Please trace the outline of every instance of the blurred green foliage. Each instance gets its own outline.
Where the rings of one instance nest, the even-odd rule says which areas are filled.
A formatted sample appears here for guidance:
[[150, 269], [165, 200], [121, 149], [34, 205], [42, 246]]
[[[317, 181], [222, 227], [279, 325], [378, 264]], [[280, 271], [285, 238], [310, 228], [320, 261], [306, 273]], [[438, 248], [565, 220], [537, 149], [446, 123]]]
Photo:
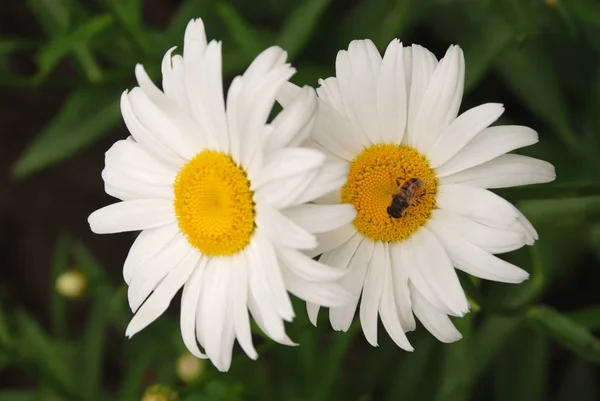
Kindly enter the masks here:
[[[230, 373], [221, 374], [209, 366], [197, 380], [185, 385], [176, 377], [175, 360], [184, 352], [176, 316], [167, 314], [130, 341], [122, 338], [130, 316], [121, 277], [109, 277], [85, 245], [66, 234], [57, 239], [54, 259], [49, 267], [54, 279], [69, 266], [78, 266], [89, 282], [87, 319], [74, 325], [81, 329], [72, 333], [65, 298], [52, 290], [49, 323], [45, 326], [15, 299], [11, 308], [0, 305], [0, 372], [18, 365], [36, 386], [0, 390], [0, 401], [139, 400], [147, 386], [159, 381], [180, 391], [182, 401], [259, 400], [405, 400], [590, 401], [600, 399], [599, 381], [600, 341], [592, 334], [600, 330], [600, 300], [597, 289], [587, 290], [598, 304], [577, 304], [577, 290], [565, 294], [560, 288], [577, 289], [586, 270], [599, 269], [600, 232], [600, 3], [596, 0], [310, 0], [300, 1], [278, 0], [242, 1], [180, 0], [166, 26], [150, 23], [144, 16], [149, 3], [138, 0], [27, 0], [27, 6], [41, 29], [39, 38], [0, 37], [0, 86], [65, 92], [63, 107], [31, 143], [12, 168], [12, 177], [21, 179], [83, 151], [120, 124], [119, 93], [134, 85], [133, 68], [141, 62], [158, 83], [160, 60], [169, 46], [182, 44], [184, 28], [191, 18], [203, 17], [209, 36], [223, 41], [223, 75], [228, 79], [243, 69], [259, 51], [275, 43], [285, 48], [298, 71], [295, 83], [316, 85], [317, 79], [333, 75], [335, 54], [356, 38], [371, 38], [382, 52], [393, 37], [430, 47], [440, 58], [448, 45], [458, 43], [466, 54], [466, 106], [482, 101], [504, 101], [508, 110], [502, 122], [530, 125], [540, 133], [540, 143], [522, 153], [547, 160], [556, 165], [558, 181], [544, 186], [507, 189], [498, 192], [519, 206], [538, 229], [541, 239], [537, 245], [505, 256], [532, 273], [532, 279], [520, 286], [483, 283], [465, 276], [460, 278], [474, 306], [472, 314], [455, 322], [465, 338], [456, 344], [440, 344], [422, 328], [408, 336], [417, 349], [412, 354], [401, 351], [382, 333], [378, 349], [367, 345], [356, 322], [347, 333], [332, 333], [324, 318], [317, 330], [310, 325], [300, 302], [294, 302], [299, 317], [289, 328], [290, 336], [302, 346], [288, 349], [256, 336], [260, 359], [254, 363], [237, 351]], [[26, 56], [37, 64], [37, 72], [27, 77], [11, 70], [11, 59]]]

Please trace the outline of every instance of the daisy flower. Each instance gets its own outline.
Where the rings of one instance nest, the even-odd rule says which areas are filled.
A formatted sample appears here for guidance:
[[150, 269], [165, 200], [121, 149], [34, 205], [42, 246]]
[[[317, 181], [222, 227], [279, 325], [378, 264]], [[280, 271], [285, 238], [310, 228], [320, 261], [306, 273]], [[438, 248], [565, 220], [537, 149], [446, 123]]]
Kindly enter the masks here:
[[219, 370], [226, 371], [230, 366], [235, 339], [250, 358], [256, 359], [257, 354], [253, 345], [248, 311], [262, 330], [275, 341], [290, 345], [294, 343], [285, 335], [284, 321], [291, 321], [295, 315], [287, 291], [307, 301], [338, 307], [351, 298], [336, 282], [342, 272], [314, 261], [300, 252], [317, 246], [315, 234], [335, 229], [352, 221], [356, 214], [350, 205], [324, 205], [304, 204], [344, 184], [347, 166], [326, 163], [326, 157], [321, 151], [294, 146], [306, 139], [314, 123], [317, 99], [313, 89], [305, 87], [289, 107], [267, 123], [278, 90], [296, 71], [286, 63], [286, 53], [278, 47], [269, 48], [257, 56], [242, 76], [234, 78], [224, 101], [221, 72], [221, 44], [215, 41], [207, 42], [202, 20], [190, 21], [185, 33], [183, 56], [173, 54], [174, 47], [166, 53], [162, 63], [163, 92], [154, 85], [140, 64], [135, 69], [138, 86], [121, 96], [121, 110], [131, 137], [117, 142], [108, 150], [102, 175], [107, 193], [122, 200], [94, 212], [88, 219], [93, 232], [102, 234], [141, 230], [125, 261], [124, 272], [130, 307], [135, 314], [126, 331], [128, 338], [143, 329], [165, 311], [174, 296], [183, 285], [181, 308], [181, 330], [183, 341], [191, 353], [200, 358], [208, 357]]
[[[451, 46], [441, 61], [422, 46], [403, 47], [396, 39], [389, 44], [383, 57], [369, 39], [350, 42], [349, 49], [338, 52], [335, 77], [320, 80], [318, 117], [310, 141], [310, 147], [326, 152], [330, 160], [349, 166], [347, 180], [340, 189], [319, 199], [320, 204], [353, 204], [357, 214], [354, 222], [318, 236], [319, 244], [309, 255], [322, 254], [320, 262], [347, 270], [340, 283], [355, 297], [349, 305], [330, 308], [329, 317], [333, 329], [346, 331], [350, 325], [360, 300], [359, 315], [365, 337], [373, 345], [377, 345], [378, 315], [392, 339], [403, 349], [413, 350], [404, 333], [415, 329], [415, 317], [442, 342], [452, 342], [462, 338], [448, 316], [463, 316], [470, 308], [455, 268], [483, 279], [516, 284], [528, 278], [527, 272], [493, 255], [533, 244], [537, 237], [535, 229], [515, 206], [487, 189], [553, 181], [555, 177], [554, 167], [547, 162], [506, 152], [538, 142], [536, 131], [522, 126], [489, 126], [505, 111], [501, 104], [487, 103], [458, 114], [463, 93], [464, 75], [464, 56], [459, 46]], [[288, 83], [278, 95], [278, 100], [288, 108], [300, 89]], [[308, 303], [309, 316], [315, 325], [319, 308], [318, 304]]]

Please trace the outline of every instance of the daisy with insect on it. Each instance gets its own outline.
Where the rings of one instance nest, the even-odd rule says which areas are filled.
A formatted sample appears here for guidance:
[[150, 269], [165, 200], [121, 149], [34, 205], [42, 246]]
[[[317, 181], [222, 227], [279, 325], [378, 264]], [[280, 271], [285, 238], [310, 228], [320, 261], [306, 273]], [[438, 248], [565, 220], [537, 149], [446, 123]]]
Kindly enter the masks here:
[[340, 306], [351, 298], [336, 282], [344, 272], [315, 262], [301, 252], [317, 246], [315, 234], [335, 229], [352, 221], [356, 213], [351, 205], [325, 205], [305, 204], [343, 185], [348, 166], [328, 163], [322, 151], [296, 146], [306, 139], [314, 123], [317, 99], [313, 89], [306, 87], [300, 90], [299, 96], [271, 121], [267, 121], [279, 89], [296, 72], [286, 61], [286, 53], [278, 47], [270, 47], [255, 58], [243, 75], [234, 78], [224, 99], [221, 72], [221, 43], [207, 41], [202, 20], [190, 21], [185, 33], [183, 55], [173, 55], [174, 47], [166, 53], [162, 65], [162, 91], [155, 86], [140, 64], [135, 69], [138, 86], [122, 95], [121, 110], [131, 137], [117, 142], [108, 150], [102, 175], [107, 194], [123, 200], [94, 212], [88, 219], [94, 233], [142, 231], [133, 244], [124, 264], [124, 278], [128, 285], [129, 304], [135, 314], [125, 333], [130, 337], [144, 328], [164, 312], [177, 291], [183, 286], [180, 321], [183, 341], [191, 353], [200, 358], [208, 357], [219, 370], [226, 371], [230, 366], [234, 341], [254, 360], [257, 356], [251, 336], [249, 312], [261, 329], [273, 340], [288, 345], [294, 344], [285, 334], [284, 321], [292, 321], [294, 314], [288, 291], [307, 301], [330, 306]]
[[[463, 51], [457, 46], [451, 46], [441, 61], [420, 45], [405, 47], [397, 40], [391, 41], [382, 57], [370, 40], [356, 40], [336, 56], [336, 77], [320, 80], [318, 117], [308, 146], [326, 152], [332, 162], [348, 166], [349, 172], [344, 186], [318, 200], [319, 204], [353, 204], [357, 214], [353, 222], [330, 232], [318, 235], [320, 246], [308, 252], [312, 257], [322, 253], [320, 262], [347, 270], [340, 283], [355, 297], [349, 305], [330, 308], [329, 317], [333, 329], [347, 331], [358, 307], [362, 329], [367, 340], [376, 346], [378, 317], [393, 340], [403, 349], [413, 350], [405, 333], [415, 329], [415, 316], [439, 341], [452, 342], [462, 338], [448, 316], [462, 316], [469, 311], [469, 304], [457, 277], [456, 268], [479, 278], [507, 283], [519, 283], [528, 278], [527, 272], [493, 255], [532, 245], [537, 238], [537, 232], [518, 209], [488, 189], [547, 182], [555, 179], [554, 167], [547, 162], [506, 152], [536, 143], [539, 135], [531, 129], [521, 126], [490, 126], [505, 111], [501, 104], [487, 103], [458, 114], [462, 98], [465, 69]], [[288, 83], [277, 96], [284, 109], [291, 106], [300, 89]], [[307, 306], [312, 321], [315, 325], [320, 305], [309, 302]]]

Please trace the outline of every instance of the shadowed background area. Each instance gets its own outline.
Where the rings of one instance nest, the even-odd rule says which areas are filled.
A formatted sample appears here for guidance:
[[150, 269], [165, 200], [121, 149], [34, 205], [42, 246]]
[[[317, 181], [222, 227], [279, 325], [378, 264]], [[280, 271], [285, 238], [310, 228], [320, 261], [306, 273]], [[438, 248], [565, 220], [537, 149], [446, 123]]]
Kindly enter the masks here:
[[[595, 0], [263, 0], [251, 2], [240, 0], [30, 0], [4, 3], [0, 12], [0, 285], [0, 401], [58, 400], [139, 400], [148, 386], [158, 382], [174, 388], [183, 400], [395, 400], [592, 401], [600, 399], [600, 341], [593, 336], [600, 331], [600, 179], [600, 3]], [[558, 177], [555, 183], [495, 191], [517, 205], [539, 230], [540, 242], [502, 257], [530, 271], [531, 279], [519, 286], [473, 281], [461, 275], [463, 285], [474, 306], [472, 314], [454, 321], [465, 338], [456, 344], [440, 344], [422, 326], [408, 336], [416, 350], [410, 354], [397, 348], [380, 328], [378, 348], [369, 347], [356, 321], [347, 333], [333, 333], [323, 312], [317, 329], [309, 324], [303, 303], [293, 300], [297, 316], [287, 333], [302, 346], [288, 349], [254, 334], [260, 358], [252, 362], [236, 347], [231, 372], [221, 375], [208, 363], [191, 380], [177, 373], [177, 360], [185, 351], [179, 332], [179, 297], [173, 301], [167, 313], [131, 340], [124, 339], [125, 328], [131, 316], [120, 271], [134, 234], [98, 236], [89, 231], [87, 215], [115, 200], [105, 194], [101, 174], [106, 149], [128, 135], [119, 111], [120, 92], [134, 86], [134, 65], [141, 62], [158, 84], [163, 53], [174, 44], [180, 49], [188, 20], [203, 17], [208, 36], [222, 41], [225, 86], [264, 48], [276, 44], [285, 48], [298, 72], [292, 82], [317, 86], [317, 79], [333, 76], [336, 53], [354, 39], [371, 38], [382, 53], [392, 38], [425, 46], [441, 58], [450, 44], [460, 44], [466, 56], [465, 98], [460, 111], [484, 102], [501, 102], [507, 108], [499, 123], [532, 126], [539, 134], [541, 142], [518, 152], [554, 163]], [[87, 288], [70, 299], [56, 290], [56, 279], [67, 270], [81, 273]]]

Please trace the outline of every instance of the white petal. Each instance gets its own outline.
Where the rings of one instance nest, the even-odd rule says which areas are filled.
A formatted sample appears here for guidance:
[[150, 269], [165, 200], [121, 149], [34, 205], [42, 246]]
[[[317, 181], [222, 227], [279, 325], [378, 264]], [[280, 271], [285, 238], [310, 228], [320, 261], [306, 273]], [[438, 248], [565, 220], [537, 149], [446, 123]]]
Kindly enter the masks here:
[[251, 188], [254, 192], [266, 184], [277, 185], [282, 183], [272, 181], [282, 181], [293, 175], [302, 174], [309, 170], [319, 167], [325, 162], [325, 155], [313, 149], [299, 148], [284, 148], [275, 152], [266, 162], [266, 164], [252, 180]]
[[[350, 292], [353, 297], [353, 301], [349, 302], [347, 305], [330, 309], [330, 321], [333, 329], [339, 331], [347, 331], [351, 325], [364, 284], [368, 266], [372, 258], [374, 247], [374, 242], [369, 239], [363, 238], [361, 234], [357, 233], [345, 245], [339, 248], [341, 254], [342, 250], [350, 250], [354, 247], [356, 242], [358, 242], [357, 248], [352, 257], [347, 268], [347, 274], [339, 281], [343, 288]], [[331, 257], [326, 252], [322, 257], [327, 259]]]
[[153, 292], [136, 313], [130, 322], [126, 330], [126, 336], [131, 337], [146, 327], [163, 313], [168, 307], [172, 299], [178, 291], [184, 284], [187, 281], [200, 259], [200, 254], [190, 249], [190, 251], [167, 276], [161, 281]]
[[301, 203], [297, 201], [319, 175], [320, 168], [316, 167], [311, 169], [302, 171], [296, 174], [290, 175], [282, 179], [272, 180], [258, 188], [254, 195], [255, 204], [267, 204], [276, 209], [280, 210]]
[[[183, 160], [187, 160], [191, 159], [205, 142], [202, 138], [196, 135], [197, 129], [196, 125], [192, 121], [188, 119], [186, 114], [181, 112], [178, 114], [166, 107], [161, 107], [153, 102], [146, 93], [139, 88], [133, 88], [128, 95], [132, 111], [140, 122], [152, 136], [154, 140], [170, 150]], [[166, 100], [166, 95], [162, 95]]]
[[459, 183], [481, 188], [500, 188], [542, 183], [550, 182], [555, 180], [556, 176], [555, 170], [553, 165], [545, 161], [521, 155], [507, 154], [487, 162], [440, 179], [440, 184], [452, 184]]
[[402, 247], [399, 243], [390, 244], [391, 268], [391, 277], [393, 285], [394, 297], [395, 303], [398, 310], [399, 318], [404, 331], [413, 331], [416, 327], [416, 323], [412, 311], [412, 305], [410, 297], [409, 280], [409, 271], [408, 267], [403, 265], [401, 253], [402, 251]]
[[405, 74], [402, 43], [395, 39], [389, 43], [384, 55], [378, 80], [377, 97], [377, 106], [381, 140], [384, 143], [392, 143], [401, 144], [406, 126], [407, 114], [407, 91], [405, 79]]
[[330, 231], [352, 222], [356, 215], [356, 213], [353, 205], [345, 204], [329, 205], [304, 204], [283, 210], [282, 214], [306, 230], [311, 233], [321, 233]]
[[437, 209], [432, 212], [431, 220], [442, 226], [448, 231], [453, 233], [487, 252], [494, 253], [503, 253], [512, 251], [520, 248], [528, 242], [525, 235], [522, 231], [515, 231], [490, 227], [472, 220], [467, 217], [442, 209]]
[[434, 307], [415, 287], [411, 285], [411, 297], [413, 305], [413, 309], [415, 314], [424, 327], [436, 337], [440, 341], [446, 343], [451, 343], [460, 340], [462, 337], [461, 333], [457, 330], [447, 315]]
[[311, 302], [307, 302], [306, 305], [307, 314], [309, 318], [309, 320], [316, 328], [318, 321], [318, 314], [320, 309], [320, 305]]
[[290, 82], [284, 82], [279, 89], [276, 95], [276, 100], [281, 106], [285, 108], [290, 106], [296, 99], [300, 95], [301, 91], [301, 87], [298, 86]]
[[357, 233], [356, 229], [352, 223], [350, 223], [332, 231], [315, 235], [318, 243], [317, 247], [303, 252], [307, 255], [313, 257], [336, 248], [349, 240], [353, 235]]
[[336, 77], [331, 77], [324, 79], [319, 79], [318, 82], [319, 86], [316, 90], [318, 97], [332, 107], [339, 113], [343, 115], [344, 111], [341, 94], [339, 88], [338, 82]]
[[519, 213], [514, 206], [499, 196], [487, 190], [460, 184], [439, 185], [436, 201], [438, 208], [447, 210], [468, 217], [483, 224], [489, 225], [493, 227], [508, 227], [518, 219]]
[[410, 91], [408, 106], [407, 128], [403, 142], [412, 145], [416, 134], [415, 125], [419, 111], [432, 77], [437, 65], [437, 60], [431, 52], [424, 48], [418, 45], [412, 45], [411, 48], [407, 48], [407, 60], [412, 61], [409, 68], [405, 61], [405, 69], [407, 73], [410, 72], [410, 79], [406, 79], [407, 87]]
[[377, 339], [378, 309], [384, 282], [385, 274], [385, 269], [391, 269], [390, 264], [386, 265], [386, 261], [390, 262], [385, 255], [386, 250], [380, 241], [376, 241], [374, 247], [373, 255], [370, 261], [365, 279], [359, 312], [362, 329], [366, 339], [373, 346], [378, 346]]
[[337, 284], [333, 282], [324, 281], [320, 282], [312, 281], [307, 280], [297, 274], [286, 264], [282, 264], [282, 268], [283, 278], [288, 291], [305, 301], [329, 307], [334, 307], [343, 305], [347, 303], [351, 300], [350, 294]]
[[469, 143], [472, 139], [500, 117], [504, 111], [503, 105], [496, 103], [488, 103], [470, 109], [462, 114], [457, 118], [443, 131], [438, 139], [429, 150], [427, 154], [431, 167], [435, 168], [443, 164], [455, 155]]
[[281, 270], [273, 244], [258, 230], [255, 234], [249, 247], [248, 252], [252, 252], [256, 260], [261, 261], [253, 266], [253, 271], [261, 284], [264, 291], [271, 299], [279, 316], [287, 321], [292, 321], [295, 316], [292, 305], [284, 284]]
[[318, 102], [314, 91], [311, 87], [305, 86], [301, 90], [299, 95], [289, 106], [282, 110], [272, 122], [273, 131], [268, 137], [265, 146], [268, 152], [274, 151], [282, 148], [286, 146], [296, 146], [303, 142], [310, 134], [314, 126], [317, 115], [317, 106]]
[[133, 312], [137, 311], [144, 301], [163, 279], [191, 252], [198, 252], [191, 248], [187, 241], [181, 234], [178, 234], [168, 243], [154, 256], [146, 261], [140, 268], [138, 274], [135, 275], [129, 284], [128, 295], [129, 306]]
[[449, 160], [435, 170], [438, 177], [444, 177], [449, 175], [483, 163], [513, 150], [534, 144], [538, 142], [538, 134], [530, 128], [522, 126], [497, 126], [487, 128], [474, 137], [468, 144]]
[[451, 260], [442, 245], [434, 234], [425, 227], [423, 227], [413, 234], [417, 261], [424, 277], [428, 281], [430, 286], [447, 308], [456, 316], [462, 316], [469, 311], [469, 304], [462, 288]]
[[254, 347], [252, 340], [252, 336], [248, 311], [248, 297], [249, 287], [247, 262], [242, 255], [238, 253], [231, 258], [233, 258], [232, 265], [235, 270], [231, 277], [230, 296], [234, 331], [240, 345], [246, 354], [252, 359], [257, 359], [258, 355]]
[[162, 142], [157, 139], [152, 132], [148, 129], [139, 121], [138, 117], [134, 114], [128, 93], [125, 91], [121, 96], [121, 101], [120, 103], [122, 115], [125, 123], [132, 137], [150, 153], [155, 157], [176, 170], [184, 163], [184, 160]]
[[119, 140], [105, 153], [105, 165], [122, 173], [141, 181], [158, 185], [172, 185], [177, 174], [177, 170], [170, 165], [161, 161], [152, 155], [140, 144], [132, 140]]
[[309, 183], [303, 191], [297, 193], [290, 205], [296, 205], [315, 200], [320, 197], [331, 192], [340, 190], [346, 181], [349, 167], [348, 163], [341, 163], [327, 162], [319, 168], [314, 177], [311, 178]]
[[281, 248], [276, 250], [276, 253], [280, 261], [291, 271], [300, 278], [304, 280], [316, 282], [331, 282], [339, 280], [345, 273], [345, 269], [332, 267], [314, 260], [310, 258], [298, 251], [293, 249], [285, 249]]
[[[456, 117], [462, 98], [464, 83], [464, 55], [459, 46], [451, 46], [444, 57], [439, 63], [432, 77], [422, 101], [414, 124], [412, 141], [412, 145], [422, 153], [427, 154], [440, 135]], [[415, 55], [413, 49], [413, 61]], [[413, 64], [413, 75], [415, 70]]]
[[352, 121], [337, 111], [332, 107], [323, 101], [319, 99], [318, 115], [312, 134], [312, 139], [317, 143], [338, 157], [348, 161], [353, 160], [359, 152], [361, 152], [365, 145], [369, 145], [371, 143], [364, 138], [359, 128], [349, 122]]
[[145, 230], [140, 233], [132, 245], [126, 258], [123, 269], [123, 274], [125, 282], [129, 284], [135, 275], [139, 272], [141, 267], [149, 260], [155, 256], [163, 247], [177, 235], [179, 229], [176, 222], [168, 225], [160, 227]]
[[272, 242], [281, 246], [297, 249], [311, 249], [317, 247], [317, 239], [310, 233], [284, 216], [278, 211], [263, 203], [256, 206], [256, 225]]
[[186, 112], [190, 112], [186, 90], [185, 88], [183, 59], [181, 55], [174, 55], [172, 54], [176, 47], [171, 47], [165, 54], [162, 60], [161, 66], [162, 80], [162, 85], [164, 92], [171, 100], [175, 101], [180, 108]]
[[456, 236], [450, 231], [436, 220], [431, 220], [427, 225], [433, 230], [444, 246], [450, 257], [455, 267], [479, 278], [501, 282], [514, 283], [520, 283], [529, 277], [529, 274], [516, 266], [502, 260], [461, 238]]
[[372, 143], [377, 143], [383, 141], [380, 132], [377, 105], [377, 94], [379, 75], [379, 71], [381, 67], [382, 58], [374, 44], [370, 39], [364, 40], [354, 40], [349, 45], [347, 53], [352, 77], [350, 91], [351, 97], [349, 100], [350, 105], [354, 110], [354, 114], [357, 118], [356, 123], [361, 127], [364, 134]]
[[[404, 350], [413, 351], [414, 349], [409, 342], [405, 334], [405, 331], [401, 325], [394, 297], [392, 274], [392, 268], [386, 268], [384, 273], [385, 275], [381, 297], [379, 304], [379, 312], [383, 324], [386, 330], [395, 343]], [[389, 249], [386, 249], [386, 265], [391, 264]]]
[[176, 218], [173, 209], [172, 202], [166, 200], [154, 199], [141, 199], [119, 202], [102, 208], [92, 213], [87, 219], [93, 233], [102, 234], [141, 230], [163, 226], [174, 222]]
[[191, 276], [185, 284], [182, 294], [181, 303], [181, 308], [180, 327], [183, 341], [189, 351], [195, 356], [199, 358], [207, 358], [207, 356], [199, 350], [196, 335], [196, 318], [199, 298], [202, 289], [204, 273], [208, 258], [202, 257], [196, 267]]
[[106, 193], [122, 200], [147, 199], [162, 199], [171, 201], [175, 198], [172, 185], [159, 185], [142, 181], [107, 165], [103, 170], [101, 175], [105, 183], [105, 187]]

